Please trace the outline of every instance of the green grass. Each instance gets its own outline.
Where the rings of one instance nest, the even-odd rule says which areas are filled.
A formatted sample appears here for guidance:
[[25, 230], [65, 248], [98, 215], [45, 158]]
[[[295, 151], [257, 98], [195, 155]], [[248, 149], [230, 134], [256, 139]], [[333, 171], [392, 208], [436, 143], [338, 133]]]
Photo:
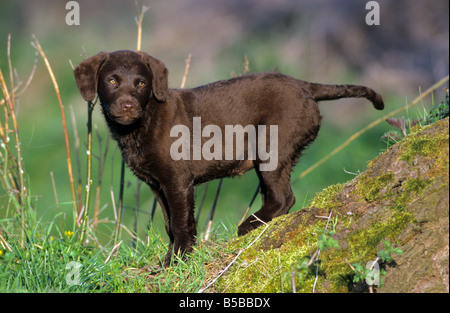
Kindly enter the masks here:
[[[0, 292], [51, 292], [92, 293], [115, 292], [127, 293], [150, 292], [195, 292], [199, 290], [207, 273], [207, 264], [224, 253], [223, 248], [224, 239], [217, 239], [205, 243], [201, 242], [195, 246], [193, 253], [183, 259], [176, 259], [170, 267], [166, 268], [161, 267], [167, 248], [159, 233], [152, 228], [149, 231], [145, 242], [138, 242], [136, 247], [131, 247], [129, 242], [120, 241], [117, 245], [110, 243], [101, 247], [94, 245], [82, 245], [75, 239], [77, 234], [62, 231], [53, 223], [48, 224], [37, 221], [35, 225], [29, 225], [26, 235], [26, 239], [23, 243], [14, 235], [3, 236], [8, 247], [0, 250]], [[1, 221], [2, 234], [11, 234], [10, 221]]]

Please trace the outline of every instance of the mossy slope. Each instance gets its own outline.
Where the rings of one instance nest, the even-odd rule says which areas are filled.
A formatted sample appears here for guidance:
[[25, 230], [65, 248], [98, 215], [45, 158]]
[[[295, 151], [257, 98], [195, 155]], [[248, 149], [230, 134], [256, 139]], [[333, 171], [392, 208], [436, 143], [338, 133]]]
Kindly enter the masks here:
[[319, 231], [325, 228], [327, 216], [332, 215], [327, 227], [336, 231], [334, 238], [338, 240], [340, 248], [321, 251], [318, 276], [314, 265], [310, 267], [311, 271], [295, 279], [297, 292], [311, 292], [317, 275], [315, 292], [355, 292], [364, 291], [362, 284], [355, 285], [352, 280], [354, 273], [348, 263], [366, 263], [375, 259], [377, 251], [382, 248], [382, 240], [389, 240], [394, 246], [403, 250], [404, 254], [395, 257], [396, 264], [387, 265], [383, 288], [377, 288], [376, 292], [448, 292], [449, 242], [449, 134], [449, 123], [448, 118], [429, 126], [414, 129], [413, 133], [369, 163], [368, 170], [346, 184], [331, 186], [316, 196], [309, 208], [274, 219], [266, 228], [261, 227], [248, 235], [230, 242], [228, 246], [237, 250], [247, 246], [263, 231], [260, 239], [242, 253], [233, 266], [214, 286], [216, 292], [288, 292], [292, 290], [291, 274], [296, 265], [313, 254], [317, 248]]

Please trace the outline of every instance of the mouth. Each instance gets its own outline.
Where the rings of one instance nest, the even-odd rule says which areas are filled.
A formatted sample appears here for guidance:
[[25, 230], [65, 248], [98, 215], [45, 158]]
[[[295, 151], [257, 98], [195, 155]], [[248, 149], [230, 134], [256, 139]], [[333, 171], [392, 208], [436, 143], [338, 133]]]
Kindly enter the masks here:
[[111, 120], [118, 124], [126, 126], [136, 123], [137, 121], [141, 119], [142, 111], [139, 106], [135, 105], [130, 106], [128, 103], [122, 103], [121, 105], [115, 106], [108, 110], [104, 110], [105, 115]]
[[139, 120], [141, 118], [137, 116], [130, 116], [130, 114], [121, 114], [123, 115], [113, 116], [112, 115], [112, 120], [117, 123], [121, 125], [127, 126], [133, 124]]

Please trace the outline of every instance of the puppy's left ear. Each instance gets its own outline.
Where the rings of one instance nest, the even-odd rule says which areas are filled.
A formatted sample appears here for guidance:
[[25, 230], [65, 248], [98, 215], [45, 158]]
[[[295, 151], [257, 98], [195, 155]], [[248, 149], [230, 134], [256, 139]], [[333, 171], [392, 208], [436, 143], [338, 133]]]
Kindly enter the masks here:
[[141, 55], [144, 61], [150, 69], [153, 75], [152, 85], [153, 93], [155, 97], [158, 101], [163, 102], [166, 100], [168, 93], [168, 71], [166, 67], [162, 62], [155, 58], [149, 55], [144, 52], [138, 51], [137, 53]]
[[88, 101], [92, 101], [95, 97], [97, 92], [98, 78], [98, 74], [101, 68], [104, 63], [109, 57], [109, 52], [101, 52], [83, 61], [75, 68], [74, 73], [75, 78], [78, 89], [84, 100]]

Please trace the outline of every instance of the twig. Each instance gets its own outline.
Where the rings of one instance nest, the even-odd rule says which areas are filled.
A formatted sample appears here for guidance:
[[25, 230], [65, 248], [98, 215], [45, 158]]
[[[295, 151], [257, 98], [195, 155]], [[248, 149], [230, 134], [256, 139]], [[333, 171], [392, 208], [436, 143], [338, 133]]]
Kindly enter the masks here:
[[357, 271], [356, 270], [348, 260], [346, 259], [345, 261], [353, 271]]
[[[311, 266], [313, 262], [316, 262], [316, 274], [312, 292], [314, 293], [315, 291], [315, 287], [318, 279], [318, 275], [319, 265], [317, 261], [318, 261], [320, 254], [320, 248], [317, 248], [316, 250], [310, 259], [306, 266], [307, 267]], [[296, 269], [294, 269], [291, 275], [291, 281], [293, 293], [296, 293], [296, 288], [295, 279]], [[327, 222], [325, 227], [325, 231], [327, 228], [332, 215], [332, 209], [328, 217], [320, 216], [316, 216], [316, 218], [327, 218]]]
[[[312, 292], [314, 293], [318, 278], [319, 265], [318, 261], [320, 254], [320, 249], [317, 250], [316, 265], [316, 274], [314, 283]], [[332, 214], [333, 211], [331, 210], [326, 224], [325, 229], [326, 230], [330, 221]]]
[[123, 240], [118, 243], [114, 245], [114, 246], [110, 252], [104, 263], [105, 266], [108, 263], [112, 256], [120, 246], [123, 241]]

